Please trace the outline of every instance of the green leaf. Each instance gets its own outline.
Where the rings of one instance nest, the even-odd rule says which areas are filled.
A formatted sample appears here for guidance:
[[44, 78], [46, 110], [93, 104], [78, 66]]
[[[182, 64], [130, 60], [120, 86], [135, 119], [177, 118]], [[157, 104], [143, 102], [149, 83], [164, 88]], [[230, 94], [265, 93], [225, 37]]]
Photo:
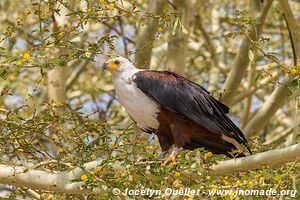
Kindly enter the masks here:
[[0, 78], [4, 79], [5, 80], [7, 78], [8, 72], [6, 68], [2, 69], [0, 71]]
[[253, 63], [254, 59], [254, 55], [252, 51], [253, 50], [249, 50], [248, 52], [248, 56], [251, 63]]
[[182, 26], [182, 31], [184, 34], [188, 34], [189, 33], [187, 29], [182, 25], [181, 28]]
[[182, 31], [184, 34], [188, 34], [189, 32], [188, 31], [181, 22], [180, 20], [179, 20], [181, 27]]
[[255, 77], [254, 81], [256, 84], [257, 81], [262, 79], [263, 77], [263, 73], [262, 72], [260, 73]]
[[176, 18], [176, 19], [173, 26], [172, 31], [172, 36], [174, 36], [176, 32], [176, 28], [177, 28], [179, 22], [179, 18]]
[[39, 53], [39, 54], [43, 56], [43, 55], [47, 55], [46, 54], [44, 50], [40, 50]]

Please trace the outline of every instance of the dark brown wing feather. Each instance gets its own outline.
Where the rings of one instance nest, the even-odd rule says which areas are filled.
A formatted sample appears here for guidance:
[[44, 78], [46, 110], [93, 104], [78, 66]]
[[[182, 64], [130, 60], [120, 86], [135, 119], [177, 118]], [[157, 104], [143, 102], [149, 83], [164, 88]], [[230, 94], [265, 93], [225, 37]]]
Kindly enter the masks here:
[[135, 74], [135, 78], [133, 80], [136, 84], [138, 88], [158, 102], [163, 107], [171, 111], [186, 117], [215, 134], [220, 134], [222, 133], [227, 136], [233, 138], [240, 143], [244, 144], [251, 154], [251, 150], [247, 147], [247, 141], [240, 129], [225, 115], [230, 111], [228, 107], [211, 96], [210, 96], [209, 92], [199, 85], [179, 75], [172, 72], [166, 71], [144, 70], [146, 71], [141, 71]]

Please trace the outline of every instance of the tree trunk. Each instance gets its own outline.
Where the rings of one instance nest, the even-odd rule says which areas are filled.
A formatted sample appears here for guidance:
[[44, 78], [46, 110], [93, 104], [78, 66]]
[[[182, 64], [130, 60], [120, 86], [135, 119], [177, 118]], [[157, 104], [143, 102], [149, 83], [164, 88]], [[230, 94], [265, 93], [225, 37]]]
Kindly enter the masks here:
[[196, 12], [195, 7], [196, 0], [184, 0], [186, 1], [178, 0], [174, 0], [174, 4], [176, 11], [178, 14], [178, 18], [176, 18], [173, 24], [172, 31], [168, 39], [168, 45], [166, 65], [171, 68], [171, 70], [183, 75], [186, 63], [187, 51], [189, 34], [192, 30]]
[[[261, 107], [255, 115], [250, 121], [247, 125], [243, 131], [247, 137], [259, 134], [275, 113], [283, 104], [289, 95], [290, 88], [287, 88], [285, 85], [292, 80], [290, 77], [285, 79], [281, 85], [276, 88], [269, 98]], [[291, 41], [292, 45], [294, 54], [294, 63], [296, 66], [298, 58], [300, 58], [300, 36], [297, 25], [287, 1], [281, 0], [280, 3], [281, 7], [282, 7], [286, 22], [287, 22], [289, 33], [290, 31]], [[293, 143], [296, 137], [297, 131], [294, 131], [294, 136], [289, 140], [293, 140], [289, 143]], [[297, 129], [298, 124], [296, 120], [295, 127], [293, 127]], [[298, 115], [297, 113], [296, 111], [296, 115]], [[299, 82], [298, 87], [299, 89]], [[297, 116], [296, 117], [297, 120]]]
[[[152, 46], [155, 39], [155, 38], [159, 23], [158, 18], [153, 18], [149, 17], [146, 23], [140, 26], [140, 29], [136, 37], [136, 48], [135, 63], [137, 67], [142, 68], [149, 68], [152, 54]], [[156, 15], [159, 15], [163, 13], [165, 7], [166, 1], [164, 0], [160, 0], [156, 1], [150, 1], [149, 4], [147, 13], [152, 13]]]
[[[223, 102], [229, 106], [231, 106], [235, 95], [237, 94], [239, 85], [245, 74], [249, 63], [249, 60], [248, 53], [251, 46], [251, 43], [249, 38], [245, 36], [241, 44], [239, 51], [231, 68], [228, 76], [225, 82], [223, 87], [224, 93], [222, 99]], [[259, 18], [260, 23], [257, 25], [252, 26], [249, 31], [249, 36], [250, 36], [252, 40], [257, 40], [260, 35], [267, 16], [269, 10], [272, 4], [273, 0], [269, 0], [265, 2], [265, 5], [263, 9]]]

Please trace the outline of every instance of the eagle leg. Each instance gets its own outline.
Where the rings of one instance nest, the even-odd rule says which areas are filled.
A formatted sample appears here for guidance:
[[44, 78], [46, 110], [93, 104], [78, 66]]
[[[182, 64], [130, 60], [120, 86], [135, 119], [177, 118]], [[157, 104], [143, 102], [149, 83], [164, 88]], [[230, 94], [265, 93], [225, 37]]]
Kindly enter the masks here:
[[158, 132], [156, 133], [158, 138], [159, 142], [162, 152], [159, 157], [164, 158], [168, 152], [168, 150], [172, 147], [173, 143], [172, 139], [171, 139], [166, 135], [162, 133]]
[[175, 144], [174, 147], [170, 155], [165, 159], [164, 163], [166, 166], [169, 162], [173, 161], [173, 160], [176, 156], [182, 149], [181, 147], [177, 147]]
[[181, 150], [185, 143], [188, 138], [186, 134], [187, 132], [185, 129], [185, 125], [182, 124], [177, 121], [173, 122], [175, 123], [170, 124], [170, 129], [171, 129], [175, 144], [171, 154], [170, 155], [165, 161], [164, 164], [167, 164], [174, 159]]
[[183, 149], [180, 147], [178, 147], [175, 145], [170, 155], [170, 158], [178, 156], [176, 155]]
[[171, 125], [170, 123], [170, 127], [174, 140], [174, 148], [172, 152], [172, 154], [176, 156], [185, 144], [189, 141], [190, 141], [189, 128], [186, 123], [183, 122], [178, 120], [179, 121], [174, 121]]
[[171, 125], [170, 123], [170, 127], [174, 140], [174, 142], [175, 144], [171, 154], [170, 155], [166, 160], [164, 163], [165, 164], [169, 163], [182, 149], [182, 148], [188, 139], [189, 141], [189, 135], [187, 134], [188, 132], [186, 129], [186, 124], [183, 123], [179, 121], [174, 121]]
[[160, 155], [155, 158], [154, 160], [164, 160], [165, 156], [167, 155], [168, 151], [162, 151]]

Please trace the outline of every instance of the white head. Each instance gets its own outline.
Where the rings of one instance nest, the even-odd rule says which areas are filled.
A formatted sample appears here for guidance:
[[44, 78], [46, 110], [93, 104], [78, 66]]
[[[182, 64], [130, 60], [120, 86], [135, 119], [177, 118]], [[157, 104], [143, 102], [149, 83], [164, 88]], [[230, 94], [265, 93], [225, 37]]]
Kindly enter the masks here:
[[111, 72], [112, 74], [116, 74], [124, 72], [129, 70], [136, 69], [134, 65], [127, 59], [123, 57], [115, 57], [117, 58], [113, 58], [104, 63], [102, 67], [102, 71], [107, 70]]

